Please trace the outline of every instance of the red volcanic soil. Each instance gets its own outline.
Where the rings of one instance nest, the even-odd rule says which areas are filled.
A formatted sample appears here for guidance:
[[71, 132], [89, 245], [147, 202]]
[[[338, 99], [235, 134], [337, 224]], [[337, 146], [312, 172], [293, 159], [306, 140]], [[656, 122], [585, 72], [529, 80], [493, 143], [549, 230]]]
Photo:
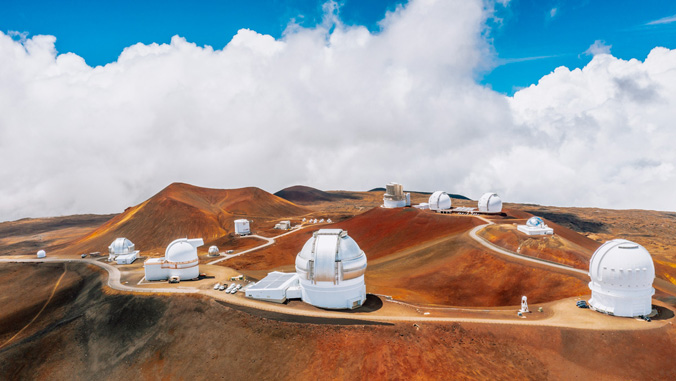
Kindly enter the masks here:
[[347, 194], [331, 193], [326, 192], [310, 187], [299, 185], [294, 186], [283, 189], [275, 193], [274, 195], [295, 203], [303, 205], [319, 202], [344, 200], [345, 199], [358, 199], [359, 197]]
[[280, 238], [274, 245], [228, 261], [222, 264], [230, 267], [253, 270], [268, 269], [294, 264], [296, 256], [304, 244], [311, 236], [313, 232], [319, 229], [333, 229], [338, 228], [346, 230], [365, 252], [369, 261], [385, 256], [412, 246], [423, 244], [427, 241], [468, 230], [475, 226], [484, 223], [478, 219], [456, 216], [445, 216], [413, 208], [400, 208], [396, 209], [374, 208], [364, 213], [341, 222], [314, 227], [310, 226], [303, 231]]
[[[389, 295], [396, 299], [417, 303], [480, 307], [516, 305], [520, 303], [521, 295], [527, 295], [532, 302], [544, 302], [588, 293], [586, 277], [580, 274], [571, 274], [535, 264], [529, 264], [492, 253], [472, 240], [466, 232], [486, 222], [470, 216], [444, 215], [412, 208], [387, 209], [375, 208], [365, 213], [339, 223], [320, 227], [345, 229], [366, 253], [369, 262], [366, 274], [367, 292]], [[310, 227], [305, 230], [281, 238], [270, 247], [222, 262], [226, 266], [236, 268], [254, 277], [264, 275], [265, 271], [275, 268], [292, 271], [296, 255], [315, 229]]]
[[[515, 224], [525, 224], [525, 220], [518, 220], [512, 224], [496, 224], [487, 226], [479, 232], [480, 236], [499, 246], [518, 253], [536, 258], [544, 259], [586, 270], [590, 259], [595, 249], [599, 244], [579, 234], [571, 233], [568, 229], [552, 224], [547, 224], [554, 229], [555, 234], [551, 236], [530, 236], [518, 231]], [[574, 241], [568, 240], [564, 236], [574, 239]]]
[[[177, 295], [163, 296], [111, 293], [101, 286], [101, 275], [82, 265], [69, 265], [65, 278], [72, 279], [59, 292], [69, 297], [55, 298], [35, 322], [36, 329], [27, 329], [8, 345], [0, 348], [0, 379], [216, 379], [228, 375], [267, 380], [372, 379], [424, 380], [431, 379], [600, 379], [604, 380], [649, 379], [667, 380], [676, 378], [676, 329], [671, 325], [646, 330], [602, 331], [547, 327], [462, 323], [411, 323], [377, 324], [356, 320], [311, 318], [273, 314], [257, 310], [244, 310], [207, 298]], [[0, 285], [14, 289], [25, 287], [37, 276], [42, 276], [44, 289], [31, 294], [16, 292], [3, 294], [5, 306], [20, 303], [29, 296], [32, 300], [17, 311], [24, 321], [31, 319], [33, 307], [42, 305], [55, 281], [63, 272], [63, 264], [5, 264], [0, 269]], [[0, 309], [0, 338], [12, 337], [22, 324], [8, 324], [9, 315]], [[10, 284], [2, 279], [13, 272], [25, 274], [24, 278], [13, 278]]]
[[224, 190], [203, 188], [175, 182], [146, 201], [134, 207], [129, 208], [123, 213], [115, 217], [94, 231], [69, 245], [58, 253], [77, 254], [81, 252], [98, 251], [104, 252], [112, 241], [118, 237], [125, 237], [131, 240], [144, 255], [161, 253], [170, 242], [181, 237], [200, 237], [209, 242], [230, 234], [234, 229], [233, 220], [244, 217], [254, 218], [258, 221], [308, 214], [308, 210], [257, 188], [247, 188]]

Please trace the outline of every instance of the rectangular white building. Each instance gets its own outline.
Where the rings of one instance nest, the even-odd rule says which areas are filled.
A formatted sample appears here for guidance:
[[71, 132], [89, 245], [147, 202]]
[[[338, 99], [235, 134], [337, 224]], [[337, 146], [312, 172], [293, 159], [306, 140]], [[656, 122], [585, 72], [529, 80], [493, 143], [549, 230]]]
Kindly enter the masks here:
[[247, 235], [251, 234], [250, 229], [250, 223], [248, 220], [244, 219], [239, 219], [234, 221], [235, 227], [235, 233], [239, 235]]
[[279, 303], [283, 303], [288, 299], [301, 298], [301, 291], [297, 273], [285, 273], [276, 271], [270, 273], [264, 278], [256, 284], [249, 287], [245, 290], [245, 297]]

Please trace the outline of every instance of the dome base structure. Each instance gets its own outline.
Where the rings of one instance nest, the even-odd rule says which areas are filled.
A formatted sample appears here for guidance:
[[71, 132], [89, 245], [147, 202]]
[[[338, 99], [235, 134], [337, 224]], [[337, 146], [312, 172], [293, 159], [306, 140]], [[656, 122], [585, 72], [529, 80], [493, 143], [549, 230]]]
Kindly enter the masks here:
[[633, 317], [650, 315], [652, 311], [652, 297], [655, 293], [654, 289], [649, 290], [645, 290], [629, 293], [625, 290], [620, 293], [607, 291], [595, 286], [591, 281], [589, 287], [592, 291], [592, 296], [588, 303], [591, 309], [610, 315], [624, 317]]
[[363, 275], [358, 278], [341, 282], [338, 286], [330, 282], [318, 282], [315, 284], [304, 279], [300, 279], [302, 293], [301, 298], [303, 302], [322, 308], [333, 309], [354, 309], [362, 306], [366, 299], [366, 291], [365, 286], [364, 277]]

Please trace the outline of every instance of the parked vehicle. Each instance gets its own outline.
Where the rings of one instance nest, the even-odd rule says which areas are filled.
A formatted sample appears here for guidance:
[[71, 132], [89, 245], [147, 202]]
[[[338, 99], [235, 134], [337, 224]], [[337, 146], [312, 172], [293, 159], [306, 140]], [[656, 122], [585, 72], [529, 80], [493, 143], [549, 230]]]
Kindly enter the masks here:
[[221, 286], [217, 289], [220, 291], [224, 291], [225, 289], [225, 285], [219, 285]]
[[173, 276], [169, 278], [168, 283], [179, 283], [180, 281], [180, 277], [176, 276]]
[[216, 283], [213, 288], [214, 290], [218, 290], [221, 285], [219, 284], [221, 283]]

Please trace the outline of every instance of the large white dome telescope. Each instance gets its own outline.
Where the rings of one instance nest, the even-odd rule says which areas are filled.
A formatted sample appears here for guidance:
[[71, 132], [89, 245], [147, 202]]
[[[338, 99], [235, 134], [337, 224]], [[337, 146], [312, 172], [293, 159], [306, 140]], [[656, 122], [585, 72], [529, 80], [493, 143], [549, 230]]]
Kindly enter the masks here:
[[655, 276], [655, 271], [653, 261], [648, 251], [639, 244], [623, 239], [615, 239], [605, 243], [597, 249], [590, 260], [589, 273], [591, 280], [589, 284], [592, 294], [589, 304], [594, 310], [617, 316], [632, 317], [651, 314], [652, 308], [651, 298], [655, 291], [652, 286]]
[[482, 195], [478, 202], [478, 208], [479, 212], [484, 213], [500, 213], [502, 210], [502, 202], [499, 196], [495, 193], [488, 192]]
[[338, 309], [351, 309], [359, 307], [365, 302], [366, 298], [364, 275], [367, 265], [367, 259], [365, 254], [351, 237], [343, 229], [322, 229], [315, 232], [296, 257], [295, 265], [302, 291], [301, 299], [305, 302], [321, 308]]
[[441, 191], [435, 191], [430, 197], [428, 202], [429, 204], [429, 209], [434, 210], [447, 210], [451, 208], [451, 199], [449, 195], [445, 192]]

